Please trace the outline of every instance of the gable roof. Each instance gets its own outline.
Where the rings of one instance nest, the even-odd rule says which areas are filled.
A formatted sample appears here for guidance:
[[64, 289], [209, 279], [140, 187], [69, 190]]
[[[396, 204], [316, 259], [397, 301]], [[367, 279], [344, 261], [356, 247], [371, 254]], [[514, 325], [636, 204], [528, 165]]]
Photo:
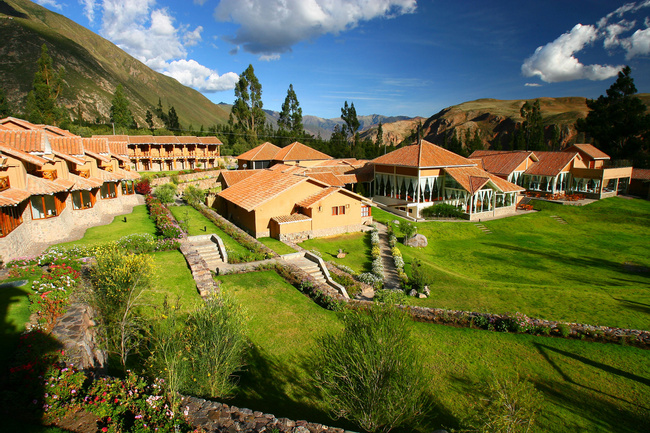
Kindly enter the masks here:
[[461, 166], [475, 166], [476, 164], [463, 157], [443, 148], [433, 144], [425, 140], [421, 140], [420, 143], [400, 148], [374, 159], [371, 162], [375, 164], [380, 164], [401, 166], [425, 168], [425, 167], [434, 168]]
[[49, 140], [47, 136], [43, 131], [37, 130], [0, 130], [0, 144], [29, 153], [51, 153], [51, 148]]
[[49, 161], [46, 160], [38, 156], [27, 153], [17, 149], [2, 145], [2, 142], [0, 142], [0, 152], [11, 156], [18, 159], [35, 165], [41, 167]]
[[305, 145], [299, 142], [294, 142], [289, 145], [279, 150], [272, 159], [275, 161], [292, 161], [315, 160], [329, 160], [333, 159], [332, 157]]
[[534, 175], [557, 176], [571, 161], [577, 157], [580, 158], [579, 154], [575, 152], [560, 152], [536, 151], [534, 153], [539, 160], [525, 171], [526, 174]]
[[311, 178], [315, 179], [332, 186], [345, 186], [345, 182], [338, 176], [330, 172], [323, 172], [319, 173], [308, 173], [307, 175]]
[[53, 150], [56, 152], [62, 153], [74, 156], [83, 156], [84, 152], [83, 139], [78, 136], [51, 136], [49, 140]]
[[124, 142], [128, 145], [145, 144], [181, 144], [185, 145], [190, 144], [221, 145], [223, 144], [217, 137], [213, 136], [204, 137], [188, 136], [172, 136], [135, 135], [131, 136], [127, 135], [94, 135], [93, 138], [100, 138], [107, 139], [110, 143], [117, 142]]
[[277, 154], [280, 149], [278, 146], [276, 146], [269, 142], [266, 142], [238, 156], [237, 159], [241, 159], [249, 161], [272, 160], [275, 155]]
[[251, 169], [249, 170], [223, 170], [218, 177], [218, 181], [222, 182], [222, 189], [230, 188], [230, 187], [243, 180], [260, 171]]
[[650, 169], [645, 169], [633, 168], [632, 170], [631, 179], [642, 180], [650, 180]]
[[331, 186], [324, 189], [296, 203], [299, 206], [305, 208], [309, 208], [319, 201], [340, 190], [341, 189], [337, 187]]
[[259, 170], [258, 172], [237, 183], [217, 195], [250, 212], [257, 207], [269, 201], [275, 197], [299, 184], [309, 180], [307, 177], [275, 171], [267, 170]]
[[86, 151], [90, 151], [97, 154], [103, 154], [105, 155], [110, 154], [110, 149], [108, 144], [108, 140], [105, 138], [95, 137], [90, 138], [83, 138], [83, 146]]
[[451, 167], [449, 168], [445, 168], [445, 172], [457, 181], [464, 189], [472, 194], [484, 187], [488, 182], [492, 182], [497, 188], [503, 192], [507, 192], [524, 191], [525, 189], [477, 167]]
[[507, 176], [509, 175], [528, 158], [531, 157], [534, 161], [538, 161], [537, 157], [533, 152], [527, 151], [493, 151], [479, 150], [472, 153], [469, 158], [472, 159], [480, 159], [482, 162], [482, 168], [488, 172], [499, 175]]
[[587, 143], [583, 143], [581, 144], [575, 144], [565, 149], [564, 148], [564, 152], [573, 152], [577, 151], [585, 155], [590, 159], [595, 160], [609, 160], [611, 157], [599, 149], [592, 145]]

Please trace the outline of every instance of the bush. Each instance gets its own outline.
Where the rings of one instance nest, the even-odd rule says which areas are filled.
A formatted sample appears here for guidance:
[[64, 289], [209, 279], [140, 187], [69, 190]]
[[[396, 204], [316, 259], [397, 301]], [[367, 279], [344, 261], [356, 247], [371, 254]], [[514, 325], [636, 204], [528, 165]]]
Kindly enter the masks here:
[[69, 266], [64, 264], [60, 265], [52, 265], [47, 273], [42, 275], [40, 280], [35, 280], [32, 284], [32, 290], [35, 292], [29, 296], [30, 300], [30, 311], [38, 316], [39, 325], [48, 332], [53, 328], [56, 321], [67, 309], [71, 292], [76, 288], [80, 279], [80, 275], [78, 271]]
[[326, 335], [318, 341], [319, 350], [314, 360], [315, 384], [322, 392], [323, 400], [334, 417], [343, 417], [354, 422], [367, 431], [388, 431], [395, 427], [415, 422], [427, 408], [426, 386], [420, 355], [411, 334], [411, 326], [409, 316], [393, 307], [376, 305], [368, 310], [345, 310], [342, 319], [344, 326], [342, 333]]
[[420, 294], [424, 289], [424, 287], [430, 284], [429, 276], [423, 268], [422, 264], [419, 259], [414, 259], [411, 263], [411, 275], [410, 280], [412, 288], [416, 289]]
[[142, 178], [141, 180], [136, 183], [135, 188], [136, 193], [147, 196], [147, 195], [151, 194], [152, 190], [150, 184], [150, 180], [147, 178]]
[[379, 302], [387, 304], [393, 304], [403, 305], [407, 303], [407, 297], [403, 290], [380, 289], [376, 291], [373, 299], [375, 302]]
[[205, 201], [206, 191], [197, 187], [190, 185], [184, 190], [183, 196], [183, 200], [190, 205], [196, 205]]
[[428, 207], [422, 210], [422, 215], [427, 218], [437, 217], [440, 218], [463, 218], [463, 212], [456, 207], [450, 204], [443, 203]]
[[556, 327], [557, 331], [562, 337], [567, 338], [571, 333], [571, 328], [567, 325], [562, 323], [558, 323]]
[[177, 188], [175, 184], [171, 183], [167, 183], [159, 186], [154, 190], [154, 195], [160, 202], [164, 204], [168, 204], [174, 202], [175, 196], [176, 196]]

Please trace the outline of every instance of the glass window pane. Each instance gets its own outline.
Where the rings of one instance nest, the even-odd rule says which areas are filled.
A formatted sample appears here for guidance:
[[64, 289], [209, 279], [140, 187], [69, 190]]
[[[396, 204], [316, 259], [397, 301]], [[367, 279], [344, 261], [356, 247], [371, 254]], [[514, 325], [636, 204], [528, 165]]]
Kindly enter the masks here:
[[72, 193], [73, 209], [81, 209], [83, 208], [82, 201], [82, 192], [76, 191]]
[[46, 216], [45, 211], [43, 207], [43, 196], [32, 196], [31, 199], [32, 211], [32, 215], [34, 219], [38, 219], [45, 218]]
[[51, 195], [45, 195], [44, 198], [45, 204], [45, 208], [47, 216], [55, 216], [57, 215], [56, 210], [55, 198]]

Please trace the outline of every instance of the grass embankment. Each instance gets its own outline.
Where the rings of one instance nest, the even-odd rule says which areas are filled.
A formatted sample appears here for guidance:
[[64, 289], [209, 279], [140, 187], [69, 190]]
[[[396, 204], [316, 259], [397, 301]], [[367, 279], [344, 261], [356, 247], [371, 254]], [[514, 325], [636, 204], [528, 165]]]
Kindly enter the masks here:
[[[650, 352], [632, 347], [516, 334], [508, 334], [412, 322], [412, 330], [418, 342], [430, 384], [428, 391], [437, 404], [432, 413], [421, 421], [428, 427], [412, 427], [418, 431], [432, 431], [441, 426], [460, 427], [480, 400], [479, 386], [497, 372], [519, 374], [521, 378], [532, 381], [545, 398], [545, 405], [537, 426], [541, 432], [627, 432], [644, 431], [649, 422], [648, 411], [650, 404]], [[308, 358], [319, 355], [314, 351], [316, 339], [327, 332], [340, 330], [341, 326], [337, 314], [320, 308], [272, 272], [259, 272], [250, 274], [220, 276], [222, 291], [233, 295], [247, 310], [249, 333], [253, 346], [251, 360], [241, 379], [239, 396], [230, 403], [296, 419], [306, 419], [331, 425], [343, 425], [328, 418], [317, 393], [310, 384]]]
[[185, 205], [181, 206], [168, 206], [177, 221], [187, 221], [188, 225], [188, 236], [194, 236], [210, 234], [215, 234], [221, 238], [227, 250], [243, 255], [248, 254], [248, 250], [219, 228], [197, 210], [190, 206]]
[[[470, 222], [434, 222], [418, 223], [418, 232], [427, 236], [429, 246], [419, 249], [400, 247], [407, 264], [416, 258], [422, 261], [431, 280], [432, 294], [427, 300], [413, 300], [414, 304], [433, 307], [501, 313], [518, 311], [528, 315], [547, 319], [650, 330], [650, 202], [620, 198], [610, 198], [581, 207], [565, 206], [544, 202], [534, 202], [539, 212], [497, 220], [482, 222], [492, 233], [485, 234]], [[385, 222], [403, 219], [379, 210], [372, 210], [376, 219]], [[552, 215], [560, 217], [568, 223], [561, 225]]]
[[[322, 258], [326, 261], [333, 261], [339, 264], [348, 266], [357, 273], [370, 272], [372, 264], [370, 234], [359, 232], [330, 237], [319, 238], [303, 241], [300, 246], [308, 250], [317, 250], [322, 254]], [[344, 258], [337, 258], [338, 250], [341, 249], [347, 254]]]
[[297, 251], [280, 241], [270, 237], [266, 237], [257, 239], [257, 240], [271, 249], [275, 252], [280, 255], [295, 253]]

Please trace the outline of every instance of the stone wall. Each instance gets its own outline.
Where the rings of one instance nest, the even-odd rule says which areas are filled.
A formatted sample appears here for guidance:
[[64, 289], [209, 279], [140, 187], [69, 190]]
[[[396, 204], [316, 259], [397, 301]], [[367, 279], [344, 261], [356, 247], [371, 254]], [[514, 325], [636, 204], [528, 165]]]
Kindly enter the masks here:
[[131, 212], [134, 206], [144, 204], [144, 198], [139, 195], [122, 195], [120, 190], [117, 197], [112, 199], [102, 199], [98, 198], [94, 207], [89, 209], [73, 209], [72, 200], [70, 193], [66, 201], [66, 206], [59, 216], [50, 218], [32, 220], [31, 205], [28, 203], [23, 214], [23, 223], [5, 237], [0, 239], [0, 249], [4, 262], [21, 257], [39, 254], [52, 244], [79, 239], [83, 236], [87, 228], [99, 225], [110, 223], [115, 216]]
[[[221, 169], [217, 170], [211, 170], [192, 173], [180, 175], [177, 176], [180, 183], [200, 180], [206, 178], [213, 179], [218, 177], [222, 170]], [[170, 177], [160, 177], [151, 179], [150, 184], [153, 187], [168, 183], [172, 180]]]
[[[331, 236], [362, 231], [368, 231], [372, 229], [369, 225], [361, 224], [355, 224], [353, 225], [349, 225], [316, 230], [312, 230], [292, 233], [282, 234], [280, 236], [280, 241], [293, 243], [302, 241], [308, 239]], [[257, 234], [257, 237], [268, 237], [270, 233], [263, 232]]]

